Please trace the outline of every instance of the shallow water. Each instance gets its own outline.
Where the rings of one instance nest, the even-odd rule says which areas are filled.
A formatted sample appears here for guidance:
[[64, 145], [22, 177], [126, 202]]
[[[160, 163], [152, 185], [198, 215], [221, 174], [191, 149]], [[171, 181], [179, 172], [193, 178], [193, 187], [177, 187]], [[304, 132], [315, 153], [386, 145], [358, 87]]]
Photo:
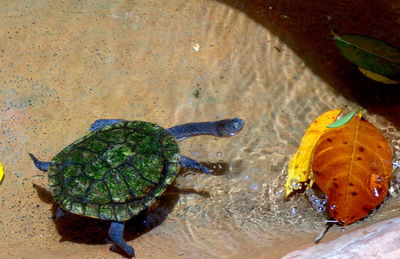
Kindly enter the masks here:
[[[61, 258], [121, 258], [117, 254], [109, 252], [106, 237], [107, 225], [101, 222], [73, 217], [53, 224], [54, 207], [46, 190], [47, 178], [39, 176], [26, 153], [32, 152], [44, 160], [49, 159], [64, 147], [86, 133], [92, 121], [102, 118], [117, 118], [152, 121], [164, 127], [190, 122], [240, 117], [246, 120], [246, 128], [236, 137], [221, 139], [207, 136], [188, 139], [181, 143], [182, 153], [206, 164], [218, 172], [218, 177], [185, 170], [148, 215], [128, 223], [126, 237], [140, 258], [276, 258], [296, 249], [312, 246], [314, 238], [324, 226], [324, 218], [313, 211], [302, 195], [296, 196], [288, 201], [283, 201], [282, 190], [288, 160], [295, 151], [308, 124], [319, 114], [329, 109], [346, 106], [351, 110], [361, 103], [367, 110], [365, 117], [383, 131], [393, 145], [396, 157], [400, 156], [398, 88], [375, 84], [364, 78], [338, 54], [330, 39], [330, 29], [361, 33], [372, 27], [370, 20], [381, 9], [395, 17], [399, 15], [399, 2], [363, 5], [364, 11], [361, 15], [357, 1], [342, 1], [333, 7], [330, 2], [322, 6], [315, 1], [301, 5], [295, 1], [229, 1], [195, 0], [137, 1], [100, 1], [39, 3], [34, 1], [5, 2], [1, 10], [0, 77], [2, 84], [0, 91], [0, 161], [4, 165], [6, 176], [0, 187], [0, 257], [29, 258]], [[345, 228], [348, 232], [397, 215], [400, 204], [394, 185], [392, 195], [370, 218]], [[400, 37], [394, 30], [400, 21], [383, 16], [377, 23], [381, 29], [370, 29], [368, 33], [400, 46]], [[332, 228], [323, 241], [328, 241], [342, 235], [340, 228]], [[344, 21], [352, 17], [351, 10], [359, 14], [350, 25]], [[148, 223], [140, 227], [143, 218]], [[346, 4], [350, 11], [342, 10]]]

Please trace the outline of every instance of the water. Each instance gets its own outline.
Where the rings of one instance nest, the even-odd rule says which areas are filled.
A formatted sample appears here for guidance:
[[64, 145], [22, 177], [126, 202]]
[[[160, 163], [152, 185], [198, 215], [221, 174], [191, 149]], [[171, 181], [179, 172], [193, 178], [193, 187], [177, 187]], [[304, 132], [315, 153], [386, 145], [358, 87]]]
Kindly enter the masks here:
[[[32, 188], [32, 182], [46, 188], [46, 177], [30, 177], [37, 173], [26, 152], [33, 152], [42, 159], [49, 159], [65, 146], [85, 134], [92, 121], [102, 118], [119, 118], [152, 121], [166, 127], [188, 122], [240, 117], [246, 120], [246, 128], [236, 137], [221, 139], [206, 136], [188, 139], [181, 143], [182, 153], [203, 162], [215, 172], [217, 177], [185, 170], [148, 218], [145, 232], [138, 231], [132, 222], [127, 229], [126, 237], [140, 258], [160, 258], [167, 255], [173, 258], [252, 258], [279, 257], [293, 250], [310, 246], [324, 225], [324, 218], [313, 210], [302, 195], [284, 202], [282, 189], [285, 178], [287, 162], [295, 151], [308, 124], [317, 116], [328, 109], [346, 106], [351, 110], [361, 103], [370, 110], [365, 115], [391, 140], [397, 158], [400, 152], [396, 98], [399, 90], [392, 87], [382, 88], [359, 76], [334, 50], [327, 28], [351, 30], [357, 24], [368, 23], [368, 17], [374, 14], [374, 5], [370, 4], [349, 28], [343, 21], [350, 14], [337, 7], [292, 1], [285, 4], [274, 1], [191, 1], [186, 0], [154, 1], [102, 1], [38, 3], [34, 2], [4, 3], [2, 10], [1, 43], [0, 47], [2, 87], [0, 91], [1, 135], [0, 158], [7, 174], [0, 188], [0, 206], [1, 256], [25, 257], [120, 258], [108, 250], [101, 223], [75, 219], [57, 226], [51, 220], [53, 206]], [[389, 200], [365, 221], [353, 225], [357, 227], [395, 216], [400, 204], [395, 198]], [[386, 30], [375, 29], [370, 33], [382, 36], [384, 30], [396, 44], [400, 41], [387, 22], [377, 23]], [[83, 239], [81, 234], [99, 233], [99, 240]], [[341, 234], [339, 229], [332, 229], [327, 241]], [[397, 12], [394, 5], [386, 4], [387, 12]], [[393, 197], [399, 191], [394, 184]], [[87, 230], [79, 229], [88, 224]]]

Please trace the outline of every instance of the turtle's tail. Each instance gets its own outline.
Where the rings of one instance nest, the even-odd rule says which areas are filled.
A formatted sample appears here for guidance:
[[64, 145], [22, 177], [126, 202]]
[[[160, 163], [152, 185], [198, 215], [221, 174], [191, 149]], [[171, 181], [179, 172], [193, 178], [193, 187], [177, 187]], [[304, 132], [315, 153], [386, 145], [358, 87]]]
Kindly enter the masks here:
[[33, 161], [36, 167], [40, 170], [46, 172], [50, 166], [51, 164], [51, 162], [43, 162], [38, 160], [33, 154], [29, 153], [28, 153], [30, 157]]

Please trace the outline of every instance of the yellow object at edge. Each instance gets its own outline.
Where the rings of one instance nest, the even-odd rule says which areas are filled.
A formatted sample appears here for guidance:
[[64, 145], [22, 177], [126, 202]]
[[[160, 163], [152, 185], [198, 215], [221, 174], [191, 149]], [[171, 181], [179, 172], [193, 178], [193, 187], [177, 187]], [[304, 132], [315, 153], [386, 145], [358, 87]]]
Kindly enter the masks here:
[[295, 185], [298, 185], [298, 188], [302, 188], [300, 184], [309, 180], [312, 182], [312, 176], [310, 171], [310, 167], [312, 155], [316, 144], [322, 133], [326, 130], [326, 126], [330, 124], [335, 121], [341, 112], [341, 109], [334, 109], [336, 110], [331, 110], [324, 113], [314, 120], [311, 124], [307, 129], [303, 137], [300, 145], [297, 151], [289, 161], [288, 170], [288, 176], [285, 183], [286, 197], [295, 190]]

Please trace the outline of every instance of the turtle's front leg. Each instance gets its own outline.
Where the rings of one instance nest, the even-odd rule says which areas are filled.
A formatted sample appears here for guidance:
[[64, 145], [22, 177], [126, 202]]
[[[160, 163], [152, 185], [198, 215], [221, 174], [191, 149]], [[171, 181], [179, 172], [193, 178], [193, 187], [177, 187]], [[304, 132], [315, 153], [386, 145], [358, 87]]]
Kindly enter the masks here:
[[308, 189], [306, 192], [306, 194], [314, 210], [320, 213], [325, 212], [326, 210], [326, 204], [327, 200], [325, 199], [321, 199], [317, 197], [312, 189]]
[[111, 125], [122, 121], [124, 120], [118, 119], [100, 119], [98, 120], [97, 120], [90, 126], [89, 131], [95, 131], [104, 128], [106, 126]]
[[135, 253], [133, 247], [129, 246], [126, 242], [123, 237], [125, 225], [125, 223], [123, 222], [113, 221], [115, 222], [112, 222], [108, 232], [109, 236], [113, 243], [124, 251], [129, 257], [135, 256]]
[[[313, 190], [309, 188], [306, 192], [307, 197], [311, 204], [314, 210], [320, 213], [326, 212], [326, 208], [327, 200], [326, 198], [322, 199], [316, 196]], [[329, 229], [331, 227], [335, 224], [339, 222], [335, 220], [327, 220], [326, 222], [326, 226], [316, 238], [314, 243], [318, 243], [324, 236]]]
[[184, 156], [180, 156], [180, 166], [183, 167], [191, 168], [202, 171], [206, 174], [210, 174], [210, 170], [206, 167], [202, 165], [196, 161], [190, 158]]

